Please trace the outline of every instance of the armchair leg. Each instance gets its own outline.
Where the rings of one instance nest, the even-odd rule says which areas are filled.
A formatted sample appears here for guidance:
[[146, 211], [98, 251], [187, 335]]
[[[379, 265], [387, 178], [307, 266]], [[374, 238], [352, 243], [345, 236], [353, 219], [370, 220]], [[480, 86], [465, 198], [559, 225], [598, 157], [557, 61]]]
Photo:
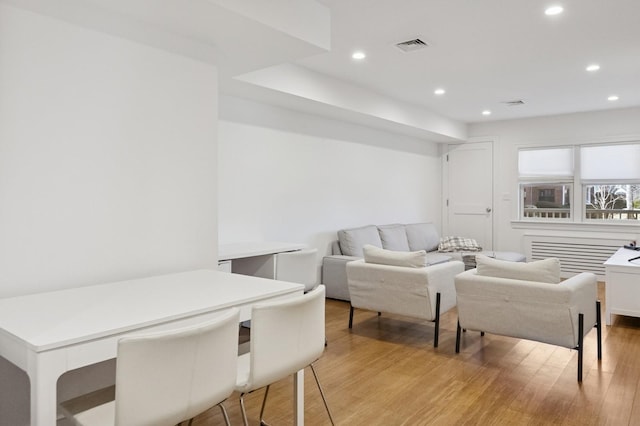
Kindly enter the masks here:
[[440, 311], [441, 295], [438, 291], [438, 293], [436, 293], [436, 305], [435, 320], [434, 341], [434, 348], [438, 348], [439, 333], [440, 315]]
[[578, 367], [577, 378], [578, 382], [582, 382], [583, 365], [583, 343], [584, 337], [583, 339], [584, 331], [584, 315], [581, 313], [579, 313], [578, 320]]
[[459, 320], [458, 320], [457, 324], [456, 337], [455, 352], [458, 353], [460, 352], [460, 348], [461, 332], [462, 329], [461, 328]]
[[602, 339], [601, 316], [601, 303], [598, 299], [596, 302], [596, 318], [597, 324], [596, 322], [597, 336], [597, 354], [598, 360], [602, 360]]
[[349, 320], [349, 324], [348, 328], [351, 329], [352, 327], [353, 318], [354, 308], [351, 304], [350, 307]]

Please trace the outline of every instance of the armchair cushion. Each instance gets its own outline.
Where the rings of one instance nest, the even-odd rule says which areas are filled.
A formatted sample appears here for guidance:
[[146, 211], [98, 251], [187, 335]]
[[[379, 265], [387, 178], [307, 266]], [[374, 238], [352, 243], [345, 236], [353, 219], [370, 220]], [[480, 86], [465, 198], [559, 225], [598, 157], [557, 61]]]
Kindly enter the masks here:
[[560, 282], [560, 263], [558, 258], [549, 258], [529, 263], [513, 262], [495, 259], [479, 254], [476, 257], [477, 275], [484, 276], [503, 278], [526, 281], [530, 281], [556, 284]]
[[338, 232], [338, 236], [341, 250], [343, 255], [362, 257], [363, 255], [363, 246], [367, 244], [382, 248], [382, 243], [378, 232], [378, 228], [374, 225], [369, 225], [363, 227], [341, 230]]
[[365, 263], [370, 263], [395, 266], [418, 268], [427, 266], [427, 259], [426, 252], [423, 250], [412, 252], [387, 250], [370, 245], [363, 246], [364, 256]]
[[409, 252], [410, 250], [408, 240], [404, 225], [400, 224], [393, 224], [391, 225], [378, 226], [378, 229], [383, 248], [389, 250]]

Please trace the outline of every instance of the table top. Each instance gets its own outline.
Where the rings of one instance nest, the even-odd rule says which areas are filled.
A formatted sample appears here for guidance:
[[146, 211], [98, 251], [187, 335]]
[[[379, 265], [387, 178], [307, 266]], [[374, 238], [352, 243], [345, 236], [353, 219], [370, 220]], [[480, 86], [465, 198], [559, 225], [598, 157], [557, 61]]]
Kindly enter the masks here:
[[306, 245], [297, 243], [277, 242], [239, 242], [235, 243], [221, 244], [218, 249], [218, 256], [219, 260], [230, 260], [249, 257], [273, 254], [304, 249]]
[[187, 272], [69, 289], [8, 298], [0, 299], [0, 333], [20, 341], [32, 350], [39, 352], [187, 317], [220, 310], [277, 296], [301, 292], [303, 285], [211, 270], [197, 270]]
[[632, 250], [630, 249], [620, 248], [603, 264], [606, 266], [610, 266], [636, 268], [640, 268], [640, 259], [629, 262], [629, 259], [640, 256], [640, 251]]

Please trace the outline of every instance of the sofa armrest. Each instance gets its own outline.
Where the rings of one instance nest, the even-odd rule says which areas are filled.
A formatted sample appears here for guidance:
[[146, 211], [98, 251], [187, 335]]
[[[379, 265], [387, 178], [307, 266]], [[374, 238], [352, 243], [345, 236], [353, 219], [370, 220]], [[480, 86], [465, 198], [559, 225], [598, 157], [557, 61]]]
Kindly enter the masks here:
[[359, 257], [340, 255], [333, 255], [331, 256], [324, 256], [322, 264], [322, 271], [321, 282], [326, 286], [326, 297], [336, 299], [344, 300], [348, 301], [350, 298], [347, 281], [346, 264], [349, 262], [360, 259]]

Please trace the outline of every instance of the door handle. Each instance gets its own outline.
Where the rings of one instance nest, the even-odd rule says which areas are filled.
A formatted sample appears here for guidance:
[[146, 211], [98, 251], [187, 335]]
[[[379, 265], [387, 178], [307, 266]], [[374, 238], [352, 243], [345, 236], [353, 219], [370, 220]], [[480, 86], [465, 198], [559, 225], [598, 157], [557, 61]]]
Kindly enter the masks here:
[[487, 207], [486, 210], [487, 213], [489, 213], [493, 210], [489, 207]]

